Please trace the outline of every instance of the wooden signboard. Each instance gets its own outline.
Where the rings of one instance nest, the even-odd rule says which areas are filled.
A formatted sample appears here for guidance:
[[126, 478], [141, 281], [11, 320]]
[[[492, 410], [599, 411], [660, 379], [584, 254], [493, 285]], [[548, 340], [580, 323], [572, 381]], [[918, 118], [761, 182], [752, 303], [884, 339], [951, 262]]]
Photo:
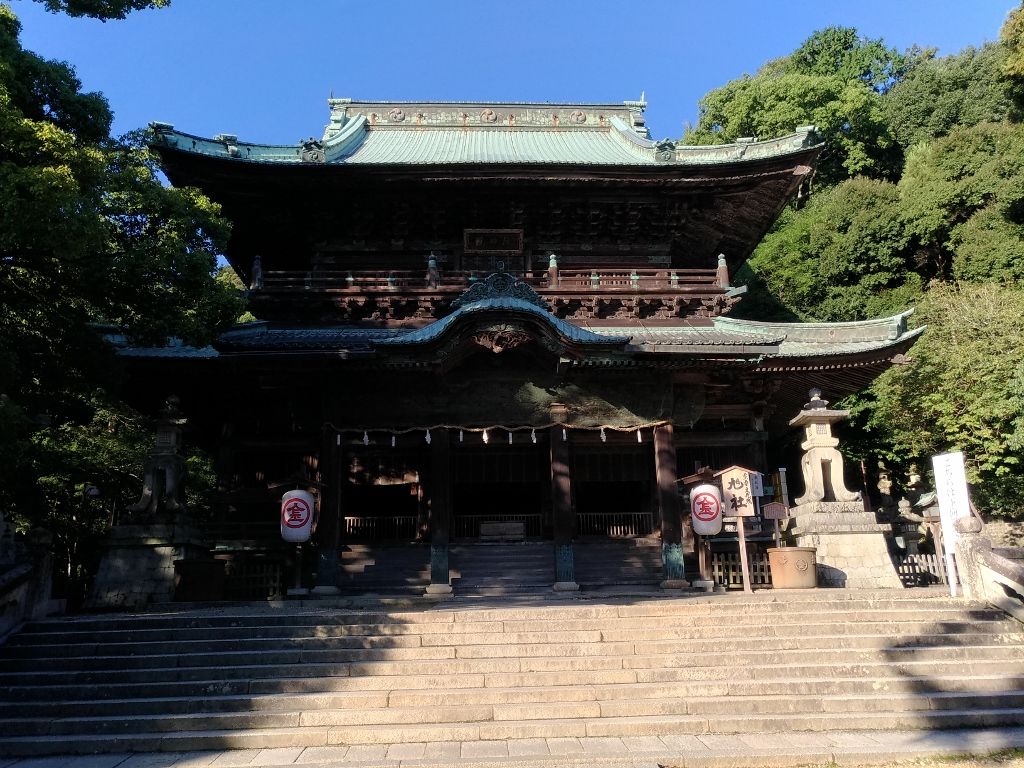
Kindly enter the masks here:
[[778, 502], [771, 502], [762, 506], [761, 511], [763, 519], [768, 520], [772, 520], [774, 525], [774, 539], [777, 547], [781, 545], [781, 536], [779, 524], [779, 519], [784, 519], [788, 517], [788, 508], [785, 504]]
[[755, 515], [754, 497], [751, 479], [752, 472], [741, 467], [731, 467], [720, 474], [722, 486], [724, 505], [723, 514], [727, 517], [751, 517]]
[[723, 516], [736, 518], [740, 558], [744, 592], [751, 593], [748, 558], [746, 549], [745, 526], [743, 518], [755, 516], [755, 506], [751, 476], [758, 473], [739, 466], [733, 466], [714, 474], [721, 480], [723, 495]]

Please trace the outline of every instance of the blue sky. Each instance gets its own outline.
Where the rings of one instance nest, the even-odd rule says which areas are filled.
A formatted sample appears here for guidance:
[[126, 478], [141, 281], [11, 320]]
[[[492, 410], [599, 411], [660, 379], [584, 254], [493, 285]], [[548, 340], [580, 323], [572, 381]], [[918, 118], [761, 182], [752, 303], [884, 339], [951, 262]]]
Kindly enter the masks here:
[[172, 0], [171, 8], [134, 14], [124, 21], [98, 22], [48, 14], [35, 1], [12, 0], [23, 25], [22, 45], [47, 57], [66, 60], [75, 66], [87, 90], [101, 90], [112, 104], [118, 134], [158, 119], [195, 134], [235, 133], [243, 140], [284, 144], [320, 134], [327, 117], [326, 98], [331, 94], [362, 99], [609, 102], [637, 99], [643, 90], [649, 103], [648, 123], [655, 138], [680, 136], [684, 121], [696, 120], [698, 100], [705, 92], [796, 48], [813, 30], [833, 24], [852, 26], [901, 50], [916, 44], [949, 53], [996, 38], [1006, 14], [1018, 4], [1012, 0], [857, 0], [850, 2], [787, 0], [668, 1], [534, 0]]

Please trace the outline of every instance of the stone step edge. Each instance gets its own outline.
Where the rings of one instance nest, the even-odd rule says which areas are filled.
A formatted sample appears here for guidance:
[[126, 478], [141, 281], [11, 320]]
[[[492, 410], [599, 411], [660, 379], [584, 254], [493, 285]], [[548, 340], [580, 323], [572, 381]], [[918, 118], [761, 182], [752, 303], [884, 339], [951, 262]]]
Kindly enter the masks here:
[[[267, 718], [294, 719], [300, 727], [320, 727], [324, 724], [302, 725], [303, 716], [326, 712], [343, 712], [348, 710], [332, 708], [319, 709], [270, 709], [176, 713], [172, 715], [154, 714], [132, 715], [104, 715], [80, 717], [48, 717], [0, 718], [0, 727], [7, 725], [51, 724], [55, 726], [111, 723], [112, 721], [149, 722], [170, 719], [177, 721], [200, 720], [215, 718], [224, 720], [241, 719], [255, 716]], [[544, 717], [513, 720], [495, 717], [494, 708], [513, 707], [582, 705], [621, 702], [621, 699], [591, 701], [469, 704], [370, 707], [365, 709], [387, 712], [399, 718], [433, 712], [443, 715], [464, 713], [468, 710], [491, 710], [489, 717], [461, 720], [446, 719], [430, 720], [413, 719], [405, 721], [324, 726], [328, 727], [399, 726], [406, 724], [433, 726], [481, 723], [530, 722], [547, 721]], [[986, 697], [998, 704], [998, 699], [1024, 697], [1024, 690], [996, 692], [937, 692], [925, 694], [906, 692], [879, 694], [843, 694], [813, 695], [814, 701], [871, 701], [897, 705], [906, 699], [925, 700], [950, 700]], [[707, 696], [707, 703], [735, 703], [738, 707], [733, 717], [773, 717], [762, 712], [742, 710], [742, 705], [751, 702], [787, 701], [793, 697], [778, 694], [763, 696]], [[585, 720], [647, 717], [718, 718], [714, 713], [689, 712], [680, 714], [606, 716], [601, 714], [557, 718], [565, 722]], [[949, 708], [928, 706], [910, 710], [877, 708], [871, 712], [871, 716], [951, 712]], [[1024, 721], [1024, 706], [1007, 707], [993, 706], [985, 710], [1019, 711]], [[693, 697], [657, 697], [642, 700], [646, 702], [688, 700]], [[816, 713], [782, 712], [791, 717], [801, 717]], [[236, 727], [226, 727], [221, 730], [249, 730], [248, 726], [243, 724]], [[189, 732], [189, 729], [170, 729], [159, 733]], [[833, 717], [843, 714], [845, 710], [828, 710]], [[117, 735], [118, 731], [111, 731], [108, 735]]]
[[[652, 640], [603, 640], [526, 642], [512, 643], [447, 643], [386, 647], [280, 648], [273, 652], [301, 655], [297, 662], [277, 661], [267, 665], [316, 662], [300, 658], [302, 654], [354, 653], [383, 654], [393, 651], [411, 652], [419, 650], [427, 654], [438, 649], [455, 649], [455, 655], [448, 657], [417, 657], [410, 652], [409, 658], [379, 659], [368, 658], [364, 661], [383, 662], [465, 660], [483, 658], [511, 658], [511, 656], [458, 655], [459, 648], [534, 648], [544, 646], [592, 647], [634, 645], [633, 654], [561, 654], [524, 656], [531, 659], [568, 658], [608, 658], [614, 655], [639, 656], [695, 655], [714, 654], [716, 650], [683, 650], [661, 647], [670, 643], [689, 644], [713, 644], [714, 640], [679, 638]], [[1003, 638], [1001, 642], [919, 643], [904, 645], [855, 645], [838, 647], [827, 643], [818, 648], [817, 639], [836, 640], [853, 637], [898, 640], [898, 636], [854, 635], [821, 636], [753, 637], [744, 639], [751, 641], [764, 640], [766, 648], [728, 649], [720, 652], [734, 655], [767, 653], [870, 652], [892, 654], [924, 651], [957, 650], [964, 651], [1014, 647], [1015, 643], [1007, 640], [1024, 641], [1023, 633], [995, 634], [976, 638], [972, 635], [913, 635], [914, 640], [924, 637], [939, 639], [954, 637], [983, 640]], [[208, 649], [175, 653], [160, 652], [129, 654], [95, 654], [43, 656], [36, 655], [16, 656], [0, 655], [0, 662], [40, 663], [100, 660], [161, 659], [187, 661], [194, 657], [221, 657], [230, 662], [235, 657], [265, 653], [268, 649], [222, 650]], [[71, 671], [135, 671], [139, 670], [164, 671], [172, 669], [195, 669], [207, 666], [176, 663], [165, 666], [144, 666], [102, 670], [74, 669], [53, 670], [52, 674]], [[773, 647], [773, 643], [784, 643], [796, 640], [805, 640], [814, 644], [797, 647]], [[324, 638], [301, 638], [320, 642]], [[363, 659], [353, 659], [351, 663], [363, 663]], [[253, 665], [226, 665], [230, 667]]]
[[[380, 610], [337, 607], [338, 618], [348, 618], [354, 621], [371, 617], [401, 618], [400, 624], [419, 617], [432, 617], [445, 623], [459, 623], [460, 617], [483, 611], [515, 620], [513, 615], [527, 611], [567, 614], [569, 618], [589, 618], [578, 614], [589, 614], [595, 618], [635, 618], [671, 615], [720, 616], [763, 614], [805, 614], [820, 615], [826, 611], [847, 612], [873, 612], [928, 613], [947, 611], [997, 611], [987, 604], [979, 601], [968, 602], [953, 598], [942, 600], [935, 598], [890, 598], [887, 605], [879, 605], [879, 598], [843, 598], [831, 600], [745, 600], [724, 596], [720, 598], [666, 598], [650, 596], [644, 602], [631, 604], [593, 603], [580, 599], [570, 604], [547, 602], [530, 605], [460, 606], [454, 601], [424, 603], [424, 610]], [[299, 610], [281, 613], [269, 613], [275, 606], [285, 609], [292, 607], [292, 603], [269, 601], [258, 606], [267, 610], [224, 615], [213, 612], [241, 605], [197, 604], [195, 620], [246, 621], [285, 617], [309, 617], [331, 610], [333, 606], [322, 604], [299, 606]], [[153, 613], [142, 613], [83, 615], [71, 618], [31, 621], [26, 631], [35, 631], [46, 626], [101, 625], [121, 625], [135, 621], [170, 625], [182, 619], [180, 615], [164, 615]], [[167, 607], [180, 614], [190, 605], [170, 603]]]
[[[625, 631], [613, 629], [595, 630], [547, 630], [507, 632], [478, 632], [456, 633], [460, 637], [447, 642], [423, 644], [422, 638], [435, 638], [446, 633], [411, 635], [402, 634], [317, 636], [313, 635], [279, 637], [207, 639], [147, 640], [116, 642], [22, 643], [6, 646], [10, 648], [61, 651], [73, 648], [101, 646], [108, 650], [137, 649], [141, 645], [165, 645], [202, 647], [206, 655], [221, 652], [216, 646], [225, 646], [223, 653], [257, 653], [264, 649], [230, 650], [227, 646], [241, 642], [261, 642], [270, 645], [284, 641], [290, 646], [309, 642], [328, 643], [333, 640], [387, 641], [396, 638], [420, 638], [420, 643], [405, 645], [359, 645], [343, 646], [336, 649], [295, 649], [284, 647], [278, 650], [386, 650], [445, 647], [562, 644], [569, 642], [579, 645], [634, 642], [654, 645], [673, 642], [713, 643], [734, 638], [734, 633], [698, 637], [614, 639], [604, 638], [605, 632]], [[883, 641], [901, 639], [901, 635], [893, 633], [845, 633], [826, 635], [798, 633], [794, 634], [744, 634], [743, 641], [781, 642], [802, 641], [817, 643], [847, 639], [877, 639]], [[1024, 641], [1024, 626], [1016, 632], [951, 632], [912, 633], [912, 639], [943, 639], [954, 637], [966, 639], [1003, 638]], [[545, 640], [529, 642], [516, 642], [502, 635], [577, 634], [599, 634], [599, 638]], [[127, 658], [170, 655], [165, 650], [139, 653], [83, 653], [74, 657]], [[27, 655], [7, 655], [0, 645], [0, 659], [64, 660], [72, 657], [65, 653], [55, 656]], [[954, 645], [917, 643], [911, 647], [954, 647]], [[475, 638], [495, 636], [494, 642], [466, 642]], [[175, 655], [180, 656], [196, 655], [187, 650]], [[831, 650], [833, 646], [817, 650]]]
[[[318, 672], [317, 676], [341, 679], [392, 679], [412, 677], [447, 677], [498, 675], [581, 675], [620, 672], [655, 674], [694, 668], [684, 666], [626, 667], [602, 667], [597, 665], [589, 669], [510, 669], [505, 671], [489, 672], [483, 670], [454, 672], [442, 670], [444, 663], [457, 662], [461, 660], [439, 660], [441, 661], [387, 662], [355, 662], [338, 665], [339, 669]], [[1015, 668], [1024, 667], [1024, 660], [988, 659], [938, 659], [934, 660], [895, 660], [891, 661], [861, 660], [821, 663], [803, 663], [800, 668], [826, 670], [838, 667], [853, 667], [892, 672], [886, 677], [917, 677], [908, 673], [915, 668], [940, 666], [961, 668], [965, 665], [1013, 664]], [[49, 678], [66, 678], [70, 675], [108, 676], [112, 670], [98, 670], [89, 672], [9, 673], [6, 680], [0, 674], [0, 690], [55, 687], [9, 680], [16, 675], [37, 677], [44, 675]], [[172, 679], [155, 681], [156, 685], [174, 683], [220, 685], [241, 681], [243, 676], [223, 678]], [[283, 675], [269, 675], [252, 679], [261, 683], [307, 679]], [[735, 670], [736, 666], [723, 663], [698, 668], [716, 674]], [[361, 667], [387, 665], [400, 668], [362, 670], [356, 675], [348, 674], [352, 665]], [[117, 683], [103, 682], [104, 686], [154, 684], [151, 679], [145, 682], [128, 680]], [[401, 668], [408, 665], [433, 665], [439, 669], [424, 671], [412, 671]], [[253, 666], [222, 668], [253, 673], [263, 668]], [[66, 683], [61, 687], [95, 684], [88, 680]], [[464, 659], [462, 663], [492, 662], [496, 659]], [[623, 658], [622, 657], [575, 657], [586, 660]], [[149, 674], [155, 670], [130, 670], [132, 674]], [[178, 670], [208, 670], [214, 667], [197, 667]], [[710, 678], [695, 676], [692, 681]], [[282, 667], [297, 667], [300, 665], [276, 665]], [[939, 672], [933, 670], [930, 674], [935, 677]], [[341, 670], [346, 674], [335, 674]], [[713, 682], [721, 679], [712, 677]]]
[[[495, 686], [484, 685], [450, 689], [455, 694], [483, 690], [496, 692], [509, 691], [585, 688], [594, 690], [628, 688], [644, 689], [674, 685], [678, 686], [735, 685], [763, 686], [834, 684], [852, 683], [885, 685], [895, 680], [910, 685], [937, 685], [951, 681], [1002, 681], [1024, 685], [1024, 672], [1014, 675], [1000, 674], [980, 675], [976, 674], [956, 675], [901, 675], [897, 677], [837, 677], [833, 676], [760, 678], [741, 681], [720, 680], [650, 681], [639, 682], [583, 683], [579, 685]], [[434, 689], [402, 686], [373, 689], [341, 690], [328, 689], [310, 692], [240, 692], [218, 696], [204, 691], [203, 695], [209, 700], [239, 698], [305, 696], [361, 696], [396, 692], [412, 694], [426, 693]], [[155, 702], [167, 700], [192, 699], [194, 696], [179, 696], [108, 699], [68, 699], [32, 700], [33, 704], [74, 705], [105, 704], [118, 702], [133, 703], [137, 701]], [[170, 681], [162, 685], [179, 685], [185, 687], [202, 687], [226, 682], [204, 680], [194, 681]], [[307, 677], [261, 679], [253, 682], [263, 683], [272, 682], [285, 684], [309, 681]], [[150, 688], [151, 683], [110, 683], [103, 688]], [[75, 688], [69, 685], [50, 686], [20, 686], [20, 688], [36, 690]], [[396, 681], [406, 678], [433, 679], [435, 675], [392, 676]], [[244, 688], [249, 681], [239, 679], [227, 681]], [[344, 680], [353, 679], [346, 676], [340, 676], [331, 679]], [[819, 696], [826, 694], [800, 694]], [[1019, 689], [1006, 689], [1011, 692]]]
[[[0, 756], [18, 756], [70, 753], [88, 754], [103, 751], [134, 751], [143, 752], [312, 746], [403, 743], [408, 742], [514, 740], [531, 737], [508, 736], [517, 729], [540, 732], [547, 728], [556, 736], [599, 737], [632, 730], [638, 735], [773, 733], [796, 731], [826, 732], [836, 730], [845, 732], [880, 730], [868, 725], [869, 718], [844, 723], [841, 729], [813, 727], [834, 722], [835, 714], [824, 715], [770, 715], [746, 716], [734, 719], [681, 716], [597, 718], [582, 720], [501, 721], [482, 731], [478, 725], [447, 724], [391, 726], [388, 735], [404, 734], [403, 738], [385, 741], [379, 739], [353, 740], [351, 736], [380, 734], [379, 726], [303, 726], [275, 729], [255, 729], [242, 733], [226, 730], [120, 735], [73, 735], [48, 737], [43, 743], [38, 737], [0, 737]], [[1024, 724], [1024, 710], [987, 709], [983, 710], [953, 710], [917, 712], [889, 724], [894, 728], [912, 730], [940, 728], [948, 721], [950, 727], [963, 727], [962, 723], [980, 721], [979, 727], [992, 727], [984, 721], [1005, 720], [1016, 725]], [[777, 723], [784, 727], [760, 730], [741, 726], [757, 725], [760, 729]]]
[[[192, 672], [210, 669], [257, 672], [262, 669], [306, 665], [334, 666], [347, 672], [352, 667], [378, 666], [361, 675], [333, 675], [348, 677], [375, 675], [386, 676], [410, 674], [402, 671], [385, 671], [386, 666], [428, 665], [438, 667], [436, 674], [453, 675], [486, 673], [482, 670], [475, 672], [445, 672], [442, 667], [452, 664], [476, 665], [500, 661], [525, 660], [534, 663], [570, 659], [586, 660], [596, 664], [613, 659], [656, 659], [675, 657], [681, 662], [695, 662], [700, 657], [712, 657], [699, 664], [681, 664], [655, 668], [719, 669], [726, 666], [726, 661], [748, 664], [761, 663], [761, 657], [773, 655], [790, 656], [799, 661], [815, 650], [829, 655], [829, 663], [807, 662], [805, 667], [857, 664], [872, 665], [895, 665], [917, 663], [989, 662], [1003, 660], [991, 658], [968, 658], [971, 651], [1014, 651], [1013, 644], [886, 647], [880, 648], [835, 648], [831, 649], [773, 648], [750, 650], [731, 650], [719, 653], [712, 651], [673, 651], [636, 653], [636, 643], [616, 642], [607, 644], [634, 645], [634, 653], [488, 656], [456, 656], [436, 658], [382, 659], [359, 659], [344, 661], [318, 661], [314, 659], [302, 659], [302, 654], [328, 653], [337, 651], [292, 651], [299, 656], [293, 661], [277, 661], [264, 664], [234, 664], [152, 667], [133, 667], [106, 669], [71, 669], [44, 671], [31, 669], [17, 672], [0, 672], [0, 686], [10, 685], [5, 680], [11, 677], [31, 675], [41, 679], [66, 677], [70, 675]], [[956, 651], [947, 658], [877, 658], [884, 654], [900, 655], [919, 654], [924, 656], [939, 655], [943, 651]], [[107, 658], [116, 659], [132, 657], [81, 657], [82, 660]], [[259, 651], [244, 651], [236, 655], [259, 655]], [[232, 654], [206, 654], [214, 658]], [[648, 667], [622, 667], [620, 669], [643, 669]], [[859, 655], [869, 657], [862, 659], [845, 657]], [[1011, 658], [1007, 660], [1024, 662], [1024, 658]], [[187, 656], [165, 658], [188, 660]], [[787, 661], [765, 662], [784, 665]], [[523, 670], [508, 670], [513, 673]]]
[[[476, 708], [584, 705], [588, 703], [609, 703], [626, 701], [624, 697], [560, 699], [552, 701], [495, 701], [484, 703], [457, 703], [443, 705], [394, 706], [388, 703], [381, 707], [296, 708], [292, 709], [208, 710], [167, 714], [120, 715], [116, 714], [84, 716], [30, 717], [0, 717], [0, 726], [10, 723], [103, 723], [118, 720], [128, 722], [170, 719], [186, 720], [191, 719], [243, 717], [254, 715], [287, 717], [322, 712], [344, 712], [350, 709], [369, 709], [394, 713], [398, 716], [408, 713], [435, 712], [445, 713]], [[889, 691], [877, 693], [814, 693], [801, 696], [816, 701], [861, 701], [900, 702], [906, 699], [948, 701], [965, 698], [989, 697], [993, 699], [1024, 697], [1024, 688], [978, 691]], [[786, 701], [793, 698], [792, 694], [729, 693], [702, 697], [698, 701], [712, 705], [728, 702], [740, 706], [750, 702]], [[664, 701], [692, 701], [697, 698], [694, 694], [686, 695], [640, 696], [636, 700], [645, 702]], [[141, 702], [194, 701], [190, 696], [168, 699], [138, 699], [106, 700], [102, 702], [136, 705]], [[945, 712], [947, 708], [921, 707], [906, 712]], [[253, 696], [217, 696], [206, 700], [245, 700]], [[286, 698], [314, 697], [321, 694], [274, 694]], [[565, 720], [593, 720], [593, 716], [559, 718]], [[493, 716], [472, 722], [503, 722]], [[488, 688], [487, 691], [509, 691], [522, 690], [516, 688]], [[70, 701], [68, 705], [82, 705], [82, 701]], [[871, 715], [893, 711], [881, 709]], [[441, 720], [436, 725], [454, 722]], [[362, 698], [371, 697], [366, 693], [360, 693]], [[688, 717], [702, 717], [698, 712]], [[412, 722], [431, 724], [428, 720]], [[830, 714], [837, 714], [839, 710], [830, 710]], [[1024, 709], [1018, 708], [990, 708], [995, 709]]]

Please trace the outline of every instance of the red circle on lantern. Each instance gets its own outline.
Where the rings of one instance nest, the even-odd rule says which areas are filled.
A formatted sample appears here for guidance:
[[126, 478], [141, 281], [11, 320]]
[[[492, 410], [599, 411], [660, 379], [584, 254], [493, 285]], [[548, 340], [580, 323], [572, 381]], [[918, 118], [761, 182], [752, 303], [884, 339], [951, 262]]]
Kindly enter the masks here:
[[719, 516], [721, 511], [719, 499], [714, 494], [705, 492], [695, 496], [692, 503], [693, 515], [699, 520], [703, 522], [710, 522], [714, 520]]
[[306, 525], [310, 518], [311, 514], [311, 510], [307, 502], [301, 498], [289, 498], [282, 507], [282, 521], [284, 525], [290, 528], [301, 528]]

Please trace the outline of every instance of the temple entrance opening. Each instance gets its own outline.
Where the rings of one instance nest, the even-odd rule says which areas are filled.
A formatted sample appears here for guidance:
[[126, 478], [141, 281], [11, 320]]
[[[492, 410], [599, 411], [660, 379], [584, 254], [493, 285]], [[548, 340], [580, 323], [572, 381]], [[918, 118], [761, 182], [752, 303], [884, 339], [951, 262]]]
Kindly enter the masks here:
[[[532, 443], [524, 445], [500, 445], [464, 447], [453, 451], [452, 538], [458, 540], [477, 540], [504, 532], [504, 538], [542, 538], [547, 527], [545, 509], [550, 507], [550, 491], [545, 492], [549, 484], [546, 446]], [[496, 529], [495, 524], [504, 524]]]

